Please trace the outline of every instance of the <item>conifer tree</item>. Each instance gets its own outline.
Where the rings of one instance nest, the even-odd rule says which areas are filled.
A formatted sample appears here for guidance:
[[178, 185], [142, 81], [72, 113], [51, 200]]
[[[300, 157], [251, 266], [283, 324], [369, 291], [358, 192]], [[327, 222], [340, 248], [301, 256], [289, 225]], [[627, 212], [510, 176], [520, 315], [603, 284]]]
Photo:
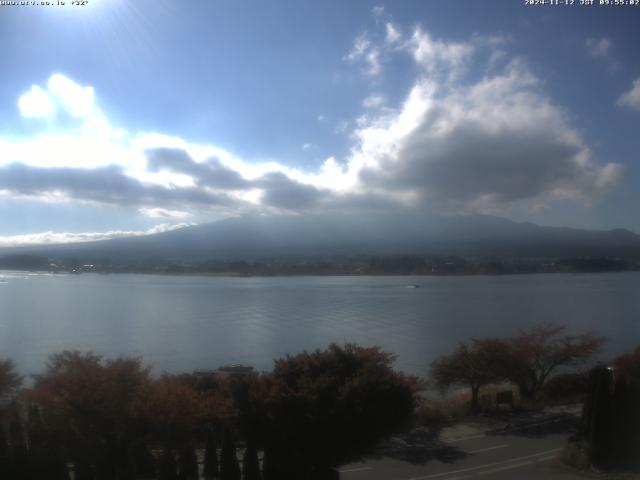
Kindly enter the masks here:
[[257, 450], [253, 441], [249, 441], [243, 457], [243, 480], [259, 480], [261, 479], [259, 463], [257, 454]]
[[158, 461], [158, 480], [177, 480], [177, 468], [174, 455], [172, 451], [166, 449], [161, 455]]
[[219, 478], [219, 466], [217, 452], [217, 444], [213, 432], [209, 432], [207, 435], [205, 447], [204, 466], [203, 476], [206, 480]]
[[221, 480], [241, 480], [241, 475], [240, 468], [238, 463], [235, 444], [230, 432], [226, 430], [223, 440], [220, 463], [220, 476]]
[[197, 456], [192, 446], [187, 446], [181, 451], [179, 459], [179, 480], [199, 480]]

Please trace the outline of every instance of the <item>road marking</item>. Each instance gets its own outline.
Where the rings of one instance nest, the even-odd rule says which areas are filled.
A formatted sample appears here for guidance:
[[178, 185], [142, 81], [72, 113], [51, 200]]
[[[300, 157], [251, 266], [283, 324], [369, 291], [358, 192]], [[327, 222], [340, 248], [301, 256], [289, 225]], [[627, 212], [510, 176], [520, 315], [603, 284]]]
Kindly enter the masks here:
[[508, 447], [510, 445], [508, 444], [502, 444], [504, 445], [499, 445], [485, 448], [474, 450], [473, 450], [467, 453], [472, 454], [483, 452], [497, 449], [502, 448]]
[[356, 472], [361, 471], [372, 470], [372, 467], [359, 467], [355, 468], [345, 469], [340, 469], [339, 472], [341, 473], [345, 473]]
[[479, 472], [479, 475], [485, 475], [520, 467], [535, 464], [533, 463], [538, 463], [555, 459], [557, 455], [553, 455], [545, 457], [536, 459], [532, 461], [528, 461], [516, 464], [506, 466], [485, 471]]
[[551, 450], [541, 452], [534, 454], [518, 457], [517, 457], [502, 461], [490, 463], [474, 467], [471, 467], [463, 469], [445, 472], [418, 477], [413, 477], [408, 480], [423, 480], [461, 473], [471, 471], [478, 470], [489, 467], [499, 465], [503, 465], [509, 463], [527, 459], [543, 455], [547, 455], [551, 453], [556, 452], [563, 448], [556, 448]]
[[447, 441], [447, 443], [451, 443], [456, 442], [468, 440], [480, 438], [483, 438], [487, 436], [486, 434], [478, 434], [480, 435], [476, 435], [464, 437], [455, 438]]
[[557, 458], [557, 455], [552, 455], [550, 456], [536, 459], [535, 462], [542, 462], [552, 460]]
[[519, 468], [525, 466], [530, 465], [534, 462], [530, 461], [525, 461], [527, 462], [523, 462], [492, 469], [480, 472], [479, 471], [479, 475], [484, 475], [491, 474], [516, 468]]

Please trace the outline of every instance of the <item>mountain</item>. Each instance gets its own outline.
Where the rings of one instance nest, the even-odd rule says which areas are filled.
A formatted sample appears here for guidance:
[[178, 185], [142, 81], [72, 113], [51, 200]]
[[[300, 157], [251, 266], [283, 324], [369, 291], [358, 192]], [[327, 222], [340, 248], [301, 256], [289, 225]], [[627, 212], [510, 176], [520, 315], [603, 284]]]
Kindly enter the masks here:
[[103, 260], [122, 261], [149, 259], [184, 261], [197, 261], [209, 259], [249, 259], [284, 256], [300, 256], [412, 254], [429, 254], [470, 256], [537, 257], [582, 256], [640, 257], [640, 236], [628, 230], [618, 229], [604, 231], [542, 226], [526, 222], [520, 223], [488, 215], [444, 216], [410, 214], [390, 215], [380, 214], [363, 216], [343, 215], [272, 216], [252, 216], [233, 218], [147, 236], [122, 238], [89, 243], [2, 249], [0, 255], [22, 253], [54, 257], [75, 257], [83, 261]]
[[210, 259], [249, 259], [285, 256], [312, 256], [374, 254], [436, 254], [440, 255], [552, 257], [559, 256], [609, 256], [640, 257], [640, 236], [628, 230], [584, 230], [562, 227], [546, 227], [526, 222], [520, 223], [488, 215], [442, 216], [410, 214], [380, 214], [363, 216], [345, 215], [272, 216], [252, 216], [232, 218], [158, 234], [76, 244], [37, 246], [0, 249], [0, 255], [15, 254], [30, 254], [51, 257], [75, 257], [82, 261], [104, 260], [123, 261], [150, 259], [185, 261], [196, 261]]

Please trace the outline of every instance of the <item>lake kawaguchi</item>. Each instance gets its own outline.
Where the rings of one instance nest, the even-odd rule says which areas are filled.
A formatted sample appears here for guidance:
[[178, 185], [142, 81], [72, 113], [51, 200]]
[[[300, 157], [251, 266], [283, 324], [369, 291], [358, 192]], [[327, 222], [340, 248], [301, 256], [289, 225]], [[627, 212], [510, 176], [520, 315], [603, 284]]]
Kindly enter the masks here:
[[247, 363], [263, 371], [271, 368], [274, 358], [336, 343], [354, 342], [364, 346], [378, 345], [397, 356], [396, 367], [411, 373], [426, 374], [431, 360], [454, 349], [458, 342], [474, 337], [511, 335], [542, 320], [566, 324], [571, 334], [591, 330], [610, 339], [600, 355], [604, 360], [640, 345], [640, 272], [623, 273], [437, 277], [396, 276], [304, 277], [212, 277], [123, 274], [102, 275], [98, 274], [66, 275], [0, 271], [0, 358], [12, 358], [22, 373], [36, 373], [42, 370], [49, 354], [66, 349], [90, 350], [106, 356], [127, 355], [140, 356], [157, 371], [187, 371], [217, 367], [226, 363]]

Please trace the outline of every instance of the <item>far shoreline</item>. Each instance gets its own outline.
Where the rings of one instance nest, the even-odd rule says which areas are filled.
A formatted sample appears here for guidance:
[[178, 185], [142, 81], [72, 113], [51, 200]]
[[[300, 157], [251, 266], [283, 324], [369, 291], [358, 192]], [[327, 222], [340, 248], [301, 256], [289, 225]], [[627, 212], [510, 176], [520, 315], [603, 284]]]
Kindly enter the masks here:
[[575, 275], [581, 275], [633, 273], [638, 273], [640, 270], [620, 270], [566, 271], [542, 271], [520, 272], [488, 273], [489, 272], [467, 273], [374, 273], [370, 272], [362, 273], [280, 273], [268, 274], [233, 272], [174, 272], [160, 271], [156, 272], [144, 271], [88, 271], [78, 272], [64, 271], [0, 269], [0, 283], [4, 283], [1, 277], [2, 272], [9, 272], [19, 274], [56, 275], [71, 276], [87, 274], [94, 275], [142, 275], [176, 277], [201, 277], [224, 278], [280, 278], [303, 277], [431, 277], [497, 277], [537, 275], [556, 275], [560, 274]]

